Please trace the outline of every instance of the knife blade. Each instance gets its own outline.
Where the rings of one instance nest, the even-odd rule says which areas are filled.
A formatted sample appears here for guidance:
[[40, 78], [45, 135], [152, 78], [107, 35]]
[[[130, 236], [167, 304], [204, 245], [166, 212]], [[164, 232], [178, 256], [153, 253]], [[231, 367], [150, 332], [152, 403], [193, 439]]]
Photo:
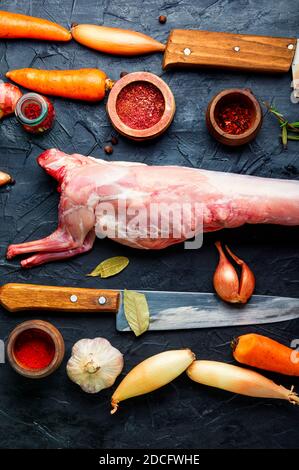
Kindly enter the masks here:
[[[224, 303], [213, 293], [176, 292], [156, 291], [138, 291], [145, 295], [148, 303], [150, 314], [150, 323], [149, 330], [166, 330], [189, 329], [231, 326], [272, 323], [299, 318], [299, 299], [294, 298], [254, 295], [246, 305], [235, 305]], [[47, 286], [31, 284], [11, 283], [3, 285], [0, 289], [0, 304], [10, 312], [35, 310], [44, 311], [55, 311], [99, 314], [103, 312], [116, 314], [116, 327], [118, 331], [125, 332], [130, 330], [124, 313], [123, 296], [123, 291], [59, 286]]]
[[299, 97], [299, 39], [297, 39], [297, 45], [292, 65], [293, 82], [292, 84], [294, 91], [294, 95], [295, 101], [297, 104]]
[[[220, 327], [272, 323], [299, 318], [299, 299], [293, 298], [257, 295], [254, 295], [247, 304], [243, 305], [239, 304], [229, 304], [221, 301], [214, 293], [172, 292], [150, 291], [137, 291], [145, 294], [147, 300], [150, 313], [150, 323], [149, 330], [166, 330], [189, 329]], [[122, 297], [116, 322], [117, 330], [121, 332], [131, 331], [126, 319], [123, 306]]]

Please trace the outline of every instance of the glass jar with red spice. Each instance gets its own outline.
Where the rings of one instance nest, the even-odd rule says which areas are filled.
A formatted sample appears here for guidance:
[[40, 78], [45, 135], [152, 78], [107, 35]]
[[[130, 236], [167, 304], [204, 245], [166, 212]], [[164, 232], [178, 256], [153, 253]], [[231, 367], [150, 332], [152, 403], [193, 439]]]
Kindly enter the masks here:
[[55, 111], [53, 105], [48, 98], [45, 97], [36, 93], [26, 93], [18, 101], [16, 106], [15, 113], [18, 120], [27, 132], [35, 134], [39, 134], [48, 131], [53, 125], [55, 117]]

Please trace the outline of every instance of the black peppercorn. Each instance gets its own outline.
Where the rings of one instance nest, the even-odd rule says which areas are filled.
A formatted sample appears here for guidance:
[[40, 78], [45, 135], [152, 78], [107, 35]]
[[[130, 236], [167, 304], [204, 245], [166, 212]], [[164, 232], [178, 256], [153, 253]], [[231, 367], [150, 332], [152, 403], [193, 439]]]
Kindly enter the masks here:
[[161, 24], [165, 24], [167, 20], [167, 17], [164, 15], [160, 15], [159, 17], [159, 21]]
[[113, 147], [110, 145], [108, 145], [104, 147], [104, 150], [106, 154], [111, 155], [113, 152]]
[[118, 140], [117, 136], [113, 136], [112, 135], [111, 140], [112, 145], [117, 145], [118, 144]]
[[120, 74], [120, 78], [122, 78], [129, 73], [125, 71], [122, 71]]

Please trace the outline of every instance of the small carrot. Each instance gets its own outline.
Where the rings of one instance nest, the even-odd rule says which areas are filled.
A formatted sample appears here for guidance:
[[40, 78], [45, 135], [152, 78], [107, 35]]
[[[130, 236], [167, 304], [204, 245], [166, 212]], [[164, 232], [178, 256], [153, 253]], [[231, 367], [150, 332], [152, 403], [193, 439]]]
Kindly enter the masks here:
[[0, 38], [9, 39], [14, 38], [12, 39], [22, 38], [43, 40], [64, 41], [71, 41], [71, 33], [63, 27], [53, 22], [40, 18], [4, 11], [0, 11]]
[[231, 345], [233, 350], [233, 357], [239, 362], [250, 366], [291, 376], [299, 376], [299, 354], [294, 350], [270, 338], [257, 334], [252, 333], [250, 334], [242, 335], [232, 341]]
[[24, 87], [42, 94], [51, 95], [67, 98], [89, 101], [93, 102], [102, 100], [104, 98], [106, 89], [111, 88], [113, 82], [108, 79], [105, 73], [98, 69], [93, 69], [89, 68], [76, 70], [43, 70], [27, 68], [7, 72], [6, 76], [15, 82]]
[[229, 364], [220, 362], [203, 360], [196, 360], [187, 368], [187, 374], [191, 380], [206, 385], [242, 395], [259, 398], [269, 398], [286, 400], [293, 404], [299, 404], [299, 398], [293, 390], [293, 386], [290, 390], [282, 386], [277, 384], [258, 373], [254, 371]]

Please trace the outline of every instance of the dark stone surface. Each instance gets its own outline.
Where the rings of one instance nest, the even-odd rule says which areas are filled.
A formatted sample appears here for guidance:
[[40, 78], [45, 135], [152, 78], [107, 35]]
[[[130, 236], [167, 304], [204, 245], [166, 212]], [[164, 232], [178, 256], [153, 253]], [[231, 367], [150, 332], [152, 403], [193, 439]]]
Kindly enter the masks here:
[[[24, 133], [13, 118], [0, 124], [0, 168], [12, 173], [17, 181], [16, 187], [0, 189], [0, 270], [2, 283], [13, 281], [93, 287], [202, 291], [210, 291], [212, 276], [217, 260], [213, 242], [219, 236], [249, 262], [257, 276], [257, 293], [298, 297], [299, 275], [298, 228], [248, 227], [205, 237], [203, 249], [185, 252], [180, 245], [159, 253], [144, 253], [128, 249], [109, 241], [97, 241], [92, 252], [67, 262], [51, 264], [23, 272], [17, 261], [7, 262], [4, 257], [8, 243], [38, 238], [51, 232], [56, 227], [58, 198], [54, 182], [37, 165], [35, 159], [44, 148], [57, 147], [62, 150], [118, 160], [139, 161], [156, 164], [174, 164], [258, 175], [298, 179], [298, 146], [296, 142], [290, 144], [288, 152], [283, 152], [279, 143], [277, 122], [269, 115], [265, 116], [263, 127], [255, 143], [238, 150], [225, 149], [208, 136], [204, 120], [204, 114], [208, 101], [218, 90], [233, 86], [250, 87], [260, 99], [274, 100], [278, 108], [295, 120], [298, 116], [298, 108], [290, 102], [290, 75], [273, 76], [205, 71], [183, 71], [162, 73], [160, 55], [129, 59], [106, 56], [84, 48], [74, 42], [62, 45], [28, 41], [0, 41], [0, 72], [2, 76], [9, 69], [33, 66], [44, 68], [76, 68], [87, 66], [102, 68], [115, 80], [121, 71], [147, 70], [162, 76], [173, 90], [178, 106], [173, 126], [158, 141], [144, 145], [139, 145], [121, 138], [111, 157], [105, 156], [102, 149], [109, 140], [112, 132], [103, 104], [89, 105], [56, 99], [57, 121], [52, 132], [42, 137], [31, 137]], [[125, 354], [125, 372], [144, 358], [167, 349], [189, 347], [201, 358], [233, 362], [228, 342], [236, 335], [252, 331], [268, 335], [287, 344], [294, 338], [299, 338], [299, 321], [263, 326], [145, 334], [140, 338], [115, 333], [114, 318], [30, 313], [23, 315], [9, 314], [1, 310], [0, 337], [5, 339], [13, 327], [22, 320], [40, 317], [50, 320], [61, 330], [66, 342], [65, 362], [58, 372], [43, 381], [28, 381], [17, 375], [7, 364], [0, 367], [0, 448], [164, 448], [266, 447], [277, 448], [299, 447], [298, 426], [299, 410], [286, 403], [240, 397], [194, 384], [184, 375], [168, 386], [152, 394], [125, 402], [117, 415], [111, 417], [109, 403], [112, 389], [91, 397], [67, 379], [64, 366], [74, 342], [85, 337], [105, 336]], [[72, 22], [92, 22], [142, 31], [164, 42], [172, 28], [197, 28], [274, 35], [296, 36], [298, 32], [298, 13], [292, 0], [265, 1], [189, 0], [161, 2], [156, 1], [32, 0], [28, 2], [3, 0], [0, 8], [48, 18], [67, 26]], [[84, 277], [101, 259], [120, 254], [130, 256], [131, 266], [117, 277], [105, 280]], [[284, 384], [299, 386], [298, 379], [265, 374]], [[161, 25], [158, 20], [160, 14], [167, 14], [167, 24]]]

